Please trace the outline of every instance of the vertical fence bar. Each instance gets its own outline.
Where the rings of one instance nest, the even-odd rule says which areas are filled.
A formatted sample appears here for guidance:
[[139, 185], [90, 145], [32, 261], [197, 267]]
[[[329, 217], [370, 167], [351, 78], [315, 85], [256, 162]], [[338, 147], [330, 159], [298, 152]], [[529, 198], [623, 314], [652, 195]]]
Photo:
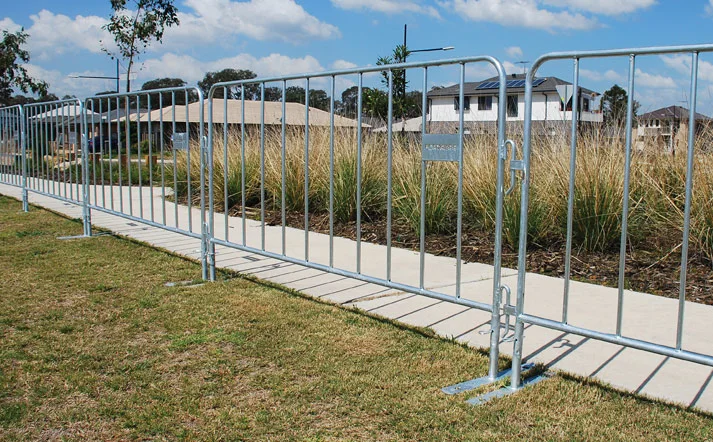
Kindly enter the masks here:
[[[212, 144], [208, 145], [205, 133], [205, 102], [201, 91], [197, 91], [199, 119], [198, 124], [199, 150], [200, 162], [199, 160], [200, 176], [199, 182], [200, 192], [200, 209], [202, 254], [202, 275], [204, 280], [216, 281], [216, 273], [215, 244], [211, 241], [215, 236], [214, 187], [213, 176], [213, 161]], [[186, 102], [186, 109], [188, 109], [189, 101], [189, 95], [188, 90], [185, 90]], [[206, 187], [208, 188], [207, 196], [208, 200], [206, 202]], [[206, 185], [206, 172], [208, 175], [207, 180], [207, 187]]]
[[[111, 99], [107, 99], [107, 116], [108, 114], [107, 123], [107, 130], [109, 141], [109, 178], [110, 198], [110, 202], [111, 210], [114, 211], [114, 199], [113, 176], [113, 162], [112, 153], [113, 149], [112, 144], [112, 139], [114, 135], [112, 131], [111, 122]], [[119, 149], [119, 140], [118, 136], [119, 128], [119, 117], [118, 106], [115, 110], [116, 116], [117, 134], [117, 149]], [[118, 156], [118, 150], [117, 153]]]
[[261, 249], [265, 252], [266, 231], [265, 216], [266, 212], [265, 193], [265, 84], [263, 81], [260, 85], [260, 100], [261, 104], [260, 113], [260, 195], [261, 238]]
[[188, 231], [193, 233], [192, 210], [192, 201], [193, 197], [192, 190], [192, 183], [191, 168], [192, 156], [191, 137], [188, 100], [187, 90], [184, 90], [184, 101], [185, 123], [185, 132], [188, 142], [186, 155], [187, 159], [187, 197]]
[[[83, 213], [84, 219], [83, 218], [84, 237], [92, 237], [90, 198], [89, 160], [88, 136], [89, 128], [87, 122], [87, 109], [79, 100], [75, 106], [80, 107], [81, 121], [81, 128], [79, 138], [81, 142], [82, 162]], [[77, 119], [75, 117], [75, 131]]]
[[388, 75], [388, 110], [387, 161], [387, 219], [386, 234], [387, 250], [386, 277], [387, 281], [391, 281], [391, 250], [392, 240], [391, 236], [392, 226], [392, 183], [393, 139], [393, 71], [389, 68]]
[[47, 161], [47, 176], [49, 179], [48, 186], [48, 192], [57, 195], [56, 190], [58, 186], [56, 186], [55, 169], [54, 165], [55, 161], [55, 154], [52, 148], [50, 138], [52, 135], [50, 123], [51, 116], [53, 113], [50, 105], [44, 105], [45, 112], [41, 114], [44, 120], [46, 149], [50, 161]]
[[699, 53], [695, 51], [692, 55], [691, 76], [690, 90], [691, 104], [689, 112], [689, 122], [687, 160], [686, 182], [683, 236], [681, 258], [678, 316], [676, 339], [676, 348], [681, 351], [684, 322], [686, 289], [691, 217], [692, 193], [694, 166], [695, 144], [695, 131], [697, 99], [697, 85], [698, 75]]
[[[99, 106], [99, 121], [98, 125], [99, 131], [99, 147], [98, 145], [100, 175], [102, 199], [102, 207], [106, 208], [106, 198], [104, 170], [104, 155], [103, 151], [104, 143], [103, 128], [102, 119], [104, 114], [103, 111], [102, 99], [98, 98]], [[96, 157], [97, 147], [93, 138], [93, 149]], [[107, 113], [107, 121], [110, 121], [110, 113]], [[109, 130], [107, 135], [109, 139], [111, 138]], [[111, 150], [111, 141], [109, 141], [109, 150]], [[98, 205], [98, 200], [94, 202]], [[96, 169], [94, 173], [96, 176]]]
[[357, 209], [356, 216], [356, 272], [361, 275], [361, 223], [362, 219], [361, 215], [362, 209], [362, 156], [363, 152], [362, 137], [362, 119], [363, 79], [363, 74], [359, 73], [358, 77], [357, 110], [357, 184], [356, 205]]
[[147, 166], [149, 173], [150, 210], [151, 214], [150, 220], [154, 223], [155, 219], [154, 196], [153, 194], [154, 180], [153, 173], [154, 173], [153, 150], [153, 144], [152, 119], [151, 115], [152, 113], [151, 94], [147, 94], [147, 113], [148, 135], [148, 162]]
[[[75, 134], [75, 143], [71, 143], [70, 135], [72, 132], [70, 123], [76, 116], [76, 105], [73, 109], [68, 103], [62, 105], [63, 113], [66, 105], [67, 117], [63, 119], [63, 142], [66, 138], [65, 151], [65, 155], [67, 159], [65, 172], [64, 175], [65, 183], [68, 183], [69, 191], [68, 195], [72, 201], [74, 198], [74, 182], [78, 177], [73, 177], [72, 170], [74, 161], [76, 164], [78, 151], [76, 149], [77, 144], [76, 133]], [[75, 121], [75, 130], [76, 128], [76, 119]], [[68, 147], [69, 153], [66, 152]], [[77, 200], [79, 197], [77, 194]]]
[[[512, 370], [510, 388], [514, 390], [520, 389], [522, 385], [521, 379], [524, 324], [520, 317], [523, 313], [525, 289], [527, 236], [530, 180], [531, 140], [532, 98], [533, 79], [536, 71], [534, 67], [527, 74], [525, 88], [525, 108], [523, 136], [523, 175], [521, 186], [520, 221], [518, 243], [518, 277], [517, 288], [516, 317], [513, 347]], [[499, 109], [505, 103], [499, 102]], [[502, 91], [499, 97], [503, 98]], [[501, 75], [501, 88], [503, 79]], [[506, 120], [502, 120], [504, 125]]]
[[143, 189], [142, 166], [142, 151], [141, 146], [142, 142], [141, 137], [141, 116], [140, 99], [140, 95], [136, 94], [136, 122], [137, 126], [136, 130], [137, 138], [137, 156], [138, 182], [139, 186], [138, 190], [139, 198], [139, 217], [143, 218]]
[[[569, 301], [571, 268], [572, 245], [574, 198], [576, 179], [576, 168], [578, 125], [579, 95], [579, 77], [580, 71], [579, 58], [574, 58], [574, 65], [573, 93], [572, 102], [572, 119], [570, 139], [570, 173], [569, 182], [566, 249], [565, 266], [562, 322], [567, 324], [568, 320]], [[565, 113], [566, 111], [566, 102], [565, 104]]]
[[131, 174], [132, 170], [131, 145], [131, 109], [129, 97], [125, 97], [126, 123], [126, 141], [127, 163], [126, 167], [127, 173], [128, 193], [129, 211], [130, 215], [133, 215], [133, 203], [132, 180]]
[[[61, 131], [62, 138], [61, 140], [63, 148], [62, 149], [62, 156], [59, 155], [59, 138], [58, 141], [58, 156], [61, 160], [64, 160], [67, 152], [65, 141], [65, 136], [67, 136], [67, 132], [65, 128], [65, 123], [66, 121], [64, 117], [66, 108], [68, 113], [69, 112], [68, 108], [58, 103], [56, 105], [56, 119], [55, 124], [57, 132], [57, 137], [58, 139]], [[62, 161], [61, 167], [58, 167], [58, 174], [63, 185], [63, 196], [68, 199], [71, 189], [71, 183], [69, 186], [69, 190], [67, 181], [68, 175], [65, 168], [65, 161]], [[69, 172], [71, 175], [71, 164], [70, 162]]]
[[[419, 251], [419, 288], [424, 289], [425, 287], [425, 220], [426, 202], [427, 182], [427, 164], [422, 157], [420, 162], [421, 170], [420, 206]], [[427, 121], [427, 100], [428, 68], [424, 66], [423, 79], [422, 106], [422, 141], [427, 133], [426, 123]]]
[[[92, 137], [87, 139], [87, 144], [88, 146], [91, 139], [92, 146], [91, 152], [92, 160], [92, 170], [91, 172], [94, 189], [94, 204], [99, 204], [98, 194], [97, 173], [96, 147], [94, 141], [96, 129], [96, 125], [95, 118], [96, 113], [95, 111], [96, 107], [95, 100], [90, 101], [92, 106], [91, 113], [91, 124], [88, 128], [88, 136]], [[100, 110], [99, 114], [101, 119], [101, 106], [99, 103]]]
[[305, 136], [304, 159], [304, 212], [304, 234], [305, 238], [304, 243], [304, 257], [305, 261], [309, 262], [309, 131], [309, 111], [310, 101], [309, 97], [310, 89], [310, 79], [306, 77], [305, 98]]
[[27, 139], [26, 132], [27, 128], [24, 110], [24, 108], [19, 105], [18, 110], [19, 124], [21, 129], [19, 138], [20, 144], [22, 176], [22, 204], [24, 213], [29, 211], [28, 191], [27, 150]]
[[281, 108], [282, 113], [281, 124], [281, 228], [282, 250], [282, 254], [286, 256], [286, 188], [285, 190], [286, 182], [286, 121], [287, 117], [286, 110], [286, 81], [283, 79], [282, 86]]
[[329, 198], [329, 266], [334, 267], [334, 135], [334, 122], [335, 102], [334, 98], [335, 92], [335, 77], [332, 75], [331, 80], [330, 115], [330, 139], [329, 143], [330, 153], [330, 165]]
[[[224, 209], [224, 236], [226, 241], [229, 241], [229, 199], [228, 178], [230, 171], [228, 153], [228, 133], [227, 129], [228, 125], [228, 112], [227, 87], [223, 87], [223, 111], [224, 115], [223, 122], [223, 161]], [[209, 106], [211, 110], [209, 114], [211, 121], [209, 125], [209, 135], [211, 139], [209, 143], [212, 149], [213, 143], [212, 138], [213, 128], [213, 124], [212, 120], [213, 116], [213, 95], [209, 99]]]
[[162, 207], [162, 224], [167, 225], [166, 214], [165, 169], [165, 157], [164, 120], [163, 116], [164, 112], [163, 107], [163, 93], [159, 93], [159, 107], [160, 111], [159, 116], [160, 148], [161, 162], [161, 185]]
[[495, 381], [498, 375], [498, 371], [500, 337], [501, 301], [503, 287], [502, 282], [502, 249], [504, 201], [505, 195], [504, 183], [505, 177], [505, 167], [507, 159], [506, 127], [507, 111], [506, 103], [507, 101], [506, 74], [502, 65], [497, 65], [499, 77], [498, 104], [498, 122], [497, 126], [498, 134], [498, 152], [496, 186], [496, 201], [494, 249], [494, 265], [492, 303], [493, 309], [491, 314], [489, 368], [488, 376], [490, 380]]
[[173, 175], [174, 187], [173, 191], [174, 205], [174, 215], [175, 217], [174, 222], [177, 229], [179, 228], [178, 209], [178, 191], [177, 168], [177, 154], [174, 140], [176, 133], [176, 98], [175, 91], [171, 91], [171, 111], [172, 133], [172, 142], [173, 164]]
[[[246, 181], [245, 175], [246, 171], [245, 160], [246, 162], [245, 141], [245, 85], [241, 85], [241, 90], [241, 208], [242, 230], [242, 240], [244, 247], [246, 244]], [[227, 99], [227, 95], [223, 96]]]
[[[123, 168], [122, 163], [125, 161], [121, 153], [123, 144], [122, 137], [121, 123], [119, 120], [121, 106], [119, 97], [116, 98], [117, 122], [117, 151], [118, 167], [119, 199], [119, 204], [120, 212], [124, 213], [123, 194]], [[128, 119], [129, 116], [125, 113], [124, 118]], [[124, 152], [124, 157], [126, 154]]]
[[465, 89], [465, 63], [461, 63], [460, 67], [459, 94], [460, 105], [459, 114], [459, 135], [458, 146], [459, 150], [458, 167], [457, 211], [456, 266], [456, 298], [461, 298], [462, 263], [462, 216], [463, 194], [463, 165], [464, 157], [463, 153], [464, 147], [464, 126], [465, 96], [464, 87]]
[[[77, 159], [81, 146], [82, 155], [83, 157], [87, 147], [84, 144], [84, 140], [82, 140], [82, 135], [84, 135], [84, 128], [86, 128], [85, 120], [84, 116], [86, 111], [78, 100], [74, 107], [74, 122], [75, 144], [74, 148], [75, 152], [75, 160], [74, 164], [75, 168], [75, 178], [76, 182], [75, 186], [77, 197], [78, 199], [80, 192], [79, 169], [79, 164]], [[77, 108], [79, 108], [80, 114], [79, 112], [80, 130], [77, 129], [77, 123], [78, 119], [77, 114]], [[89, 181], [89, 177], [84, 175], [82, 171], [82, 180], [88, 183]], [[85, 160], [88, 161], [88, 155]]]
[[617, 335], [621, 337], [623, 321], [623, 308], [625, 275], [626, 253], [628, 230], [628, 221], [630, 197], [630, 189], [632, 133], [634, 108], [635, 61], [637, 56], [630, 54], [628, 90], [627, 114], [626, 125], [625, 168], [622, 215], [619, 270], [618, 287], [617, 321], [616, 330]]

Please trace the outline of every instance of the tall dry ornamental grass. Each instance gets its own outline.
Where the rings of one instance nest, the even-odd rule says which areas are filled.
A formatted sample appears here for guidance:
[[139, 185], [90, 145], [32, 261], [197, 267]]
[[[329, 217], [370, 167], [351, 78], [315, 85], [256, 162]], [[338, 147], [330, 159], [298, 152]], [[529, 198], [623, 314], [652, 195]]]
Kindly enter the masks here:
[[[573, 208], [573, 244], [576, 249], [599, 252], [618, 251], [621, 234], [625, 154], [621, 139], [603, 138], [595, 134], [581, 134], [578, 141]], [[675, 156], [653, 149], [632, 154], [628, 246], [674, 248], [681, 242], [685, 194], [686, 155], [683, 149]], [[535, 138], [533, 142], [528, 239], [533, 246], [558, 247], [565, 243], [570, 172], [570, 151], [567, 133], [559, 136]], [[463, 228], [492, 232], [495, 222], [495, 190], [497, 170], [497, 144], [494, 136], [467, 136], [464, 147]], [[416, 235], [420, 227], [421, 170], [420, 141], [414, 137], [396, 135], [393, 141], [393, 212], [395, 222], [403, 223]], [[453, 234], [456, 226], [458, 169], [456, 163], [429, 163], [426, 172], [427, 185], [425, 223], [428, 234]], [[375, 222], [385, 219], [387, 206], [387, 139], [385, 135], [364, 133], [362, 147], [362, 219]], [[214, 190], [216, 210], [239, 212], [242, 199], [242, 160], [240, 131], [230, 130], [227, 137], [227, 168], [222, 131], [218, 126], [214, 142]], [[357, 141], [355, 131], [337, 129], [334, 142], [334, 215], [337, 222], [344, 223], [356, 220], [357, 211]], [[692, 241], [696, 250], [713, 260], [713, 157], [700, 140], [696, 155], [693, 200]], [[330, 144], [329, 130], [322, 128], [311, 128], [309, 135], [309, 212], [316, 214], [329, 212]], [[304, 169], [305, 139], [303, 130], [291, 128], [287, 131], [285, 151], [285, 206], [288, 212], [304, 213], [305, 173]], [[282, 202], [282, 148], [280, 131], [268, 130], [265, 139], [265, 197], [268, 210], [280, 210]], [[258, 132], [245, 131], [245, 208], [260, 206], [260, 146]], [[519, 231], [520, 204], [518, 179], [514, 192], [504, 200], [504, 237], [506, 245], [516, 248]], [[178, 154], [177, 168], [179, 181], [186, 182], [187, 154]], [[199, 178], [199, 156], [194, 145], [191, 160], [192, 181], [197, 183]], [[179, 195], [185, 198], [186, 186], [179, 186]], [[703, 134], [698, 140], [712, 139], [711, 134]], [[505, 175], [507, 189], [511, 177]]]

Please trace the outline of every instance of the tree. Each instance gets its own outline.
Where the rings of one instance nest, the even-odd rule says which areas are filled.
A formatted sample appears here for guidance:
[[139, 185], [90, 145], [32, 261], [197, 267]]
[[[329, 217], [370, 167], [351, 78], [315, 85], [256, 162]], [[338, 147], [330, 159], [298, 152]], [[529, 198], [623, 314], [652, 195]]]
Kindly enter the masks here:
[[21, 49], [27, 40], [28, 34], [22, 30], [15, 33], [10, 33], [4, 30], [2, 41], [0, 41], [0, 104], [7, 105], [12, 97], [13, 88], [17, 88], [26, 93], [31, 92], [38, 94], [41, 96], [47, 95], [49, 85], [44, 81], [33, 79], [22, 64], [29, 62], [30, 56], [27, 50]]
[[282, 100], [282, 88], [280, 87], [266, 87], [265, 90], [265, 101], [281, 102]]
[[[628, 95], [626, 91], [616, 84], [602, 94], [601, 104], [604, 115], [604, 119], [605, 123], [615, 125], [620, 127], [624, 125], [626, 121], [628, 105]], [[633, 108], [633, 114], [635, 117], [640, 106], [638, 102], [634, 99]]]
[[286, 101], [288, 102], [299, 103], [304, 104], [305, 100], [305, 88], [298, 86], [288, 86], [286, 90]]
[[[207, 99], [211, 86], [218, 83], [253, 79], [258, 76], [250, 70], [239, 70], [228, 68], [220, 71], [208, 72], [198, 84], [204, 95]], [[258, 84], [247, 84], [245, 87], [245, 100], [251, 100], [259, 99], [260, 89]], [[241, 96], [240, 87], [231, 86], [227, 88], [227, 99], [239, 99]], [[223, 88], [217, 88], [214, 93], [214, 98], [224, 98], [224, 92]]]
[[[158, 89], [171, 88], [181, 88], [186, 86], [187, 82], [179, 78], [161, 78], [148, 81], [143, 84], [141, 90], [145, 91]], [[185, 105], [187, 101], [189, 103], [198, 101], [198, 95], [196, 91], [192, 89], [190, 89], [185, 92], [179, 91], [175, 93], [175, 105]], [[157, 94], [150, 94], [152, 108], [158, 108], [160, 101], [158, 92]], [[171, 94], [163, 94], [163, 105], [167, 106], [172, 104], [172, 99]], [[145, 102], [144, 105], [149, 104]]]
[[[406, 98], [406, 94], [408, 83], [406, 79], [406, 73], [404, 69], [396, 69], [392, 71], [392, 90], [394, 115], [400, 118], [405, 119], [408, 113], [408, 107]], [[410, 52], [405, 45], [397, 45], [391, 56], [383, 57], [378, 57], [376, 64], [379, 66], [405, 62]], [[388, 91], [389, 79], [389, 71], [382, 71], [382, 83]]]
[[104, 51], [113, 58], [121, 58], [127, 61], [127, 76], [126, 91], [130, 92], [130, 77], [134, 61], [144, 53], [153, 41], [161, 43], [166, 28], [179, 24], [178, 10], [173, 4], [173, 0], [130, 0], [136, 10], [130, 14], [127, 8], [127, 0], [110, 0], [113, 13], [108, 24], [101, 27], [112, 35], [117, 46], [117, 53], [112, 52], [103, 46]]

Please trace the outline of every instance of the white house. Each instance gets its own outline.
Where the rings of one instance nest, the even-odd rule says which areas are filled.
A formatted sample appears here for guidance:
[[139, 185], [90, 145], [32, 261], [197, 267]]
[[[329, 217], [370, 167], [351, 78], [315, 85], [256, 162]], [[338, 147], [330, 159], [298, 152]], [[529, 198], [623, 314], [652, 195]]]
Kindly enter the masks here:
[[[543, 127], [552, 128], [563, 125], [554, 124], [572, 120], [572, 97], [574, 93], [572, 84], [555, 77], [536, 78], [533, 84], [533, 101], [532, 118], [533, 122], [547, 123]], [[498, 99], [499, 77], [495, 77], [479, 82], [465, 82], [464, 87], [464, 119], [467, 129], [478, 131], [488, 127], [493, 127], [497, 119], [499, 103]], [[428, 94], [428, 118], [431, 132], [452, 132], [459, 121], [459, 101], [460, 85], [456, 85], [432, 90]], [[508, 77], [507, 122], [520, 122], [524, 120], [524, 105], [525, 75], [514, 75]], [[579, 87], [579, 121], [590, 124], [602, 124], [603, 116], [599, 109], [599, 93]]]
[[[636, 147], [641, 150], [648, 146], [653, 146], [671, 153], [685, 148], [687, 144], [690, 110], [680, 106], [668, 106], [637, 116]], [[709, 127], [712, 121], [710, 117], [696, 112], [695, 117], [695, 134], [699, 134]]]

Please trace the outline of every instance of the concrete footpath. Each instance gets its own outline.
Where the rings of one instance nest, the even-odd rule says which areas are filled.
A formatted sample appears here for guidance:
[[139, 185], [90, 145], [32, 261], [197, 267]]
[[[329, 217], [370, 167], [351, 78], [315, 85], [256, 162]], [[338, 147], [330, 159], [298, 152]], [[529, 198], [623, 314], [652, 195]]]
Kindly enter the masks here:
[[[529, 325], [525, 330], [523, 354], [526, 361], [542, 363], [550, 368], [596, 379], [625, 390], [713, 412], [713, 368]], [[412, 325], [428, 327], [445, 337], [453, 337], [474, 347], [488, 348], [489, 313], [307, 268], [302, 266], [218, 246], [216, 253], [217, 266], [253, 275], [331, 302], [360, 309]], [[678, 301], [641, 293], [625, 291], [623, 336], [675, 346]], [[569, 324], [614, 333], [616, 325], [617, 289], [572, 281], [569, 305]], [[92, 214], [93, 225], [197, 260], [200, 255], [200, 240], [94, 210]], [[135, 187], [131, 196], [133, 215], [151, 218], [151, 207], [155, 221], [186, 228], [190, 218], [194, 232], [200, 233], [200, 211], [170, 202], [164, 204], [160, 189], [144, 187], [141, 200]], [[555, 320], [561, 319], [563, 298], [563, 280], [536, 274], [527, 274], [525, 313]], [[705, 354], [713, 354], [713, 307], [687, 302], [683, 341], [684, 349]], [[464, 263], [462, 297], [490, 304], [492, 295], [492, 265]], [[426, 288], [446, 294], [454, 294], [455, 259], [428, 255], [426, 259]], [[392, 249], [392, 280], [411, 285], [418, 285], [419, 254], [410, 250]], [[362, 243], [362, 274], [382, 278], [386, 276], [386, 247], [368, 243]], [[356, 242], [343, 238], [334, 238], [334, 266], [351, 271], [356, 270]], [[81, 218], [82, 207], [30, 192], [30, 203], [76, 218]], [[230, 241], [242, 242], [242, 219], [216, 214], [215, 231], [218, 239], [224, 239], [227, 231]], [[310, 232], [310, 262], [329, 264], [329, 236]], [[304, 230], [287, 228], [285, 238], [287, 256], [304, 259]], [[129, 195], [126, 186], [121, 190], [107, 187], [103, 189], [91, 189], [92, 198], [109, 203], [113, 191], [117, 211], [119, 196], [123, 196], [125, 213], [129, 211]], [[266, 226], [265, 249], [279, 254], [282, 249], [282, 227]], [[246, 220], [247, 245], [261, 248], [261, 228], [259, 222]], [[509, 285], [515, 294], [516, 270], [503, 269], [503, 283]], [[21, 189], [0, 183], [0, 194], [20, 199]], [[512, 343], [506, 342], [500, 345], [502, 354], [512, 355]]]

